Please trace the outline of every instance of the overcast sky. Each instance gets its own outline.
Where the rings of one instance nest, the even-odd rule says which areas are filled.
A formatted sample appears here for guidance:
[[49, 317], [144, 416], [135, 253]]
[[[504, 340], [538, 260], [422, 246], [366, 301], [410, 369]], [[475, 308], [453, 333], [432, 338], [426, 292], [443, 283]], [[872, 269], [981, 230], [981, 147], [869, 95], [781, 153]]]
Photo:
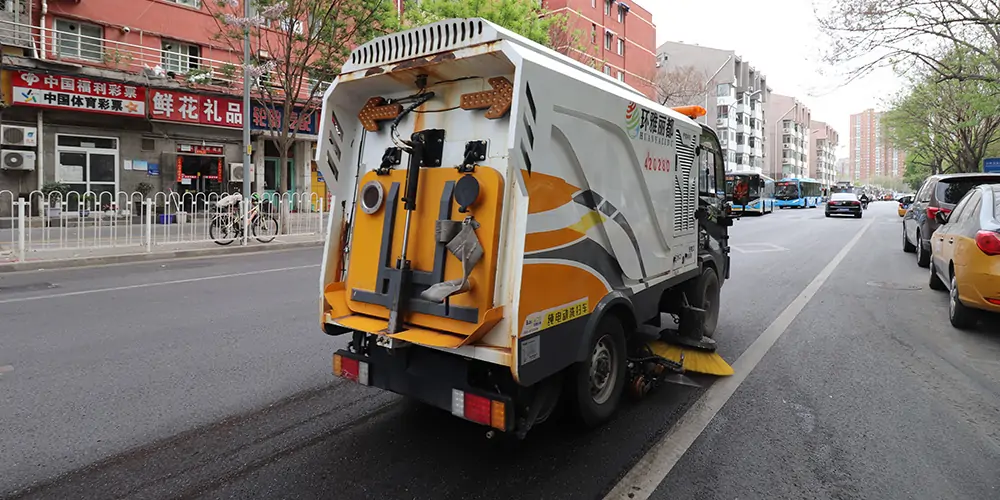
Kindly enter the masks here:
[[901, 89], [901, 81], [887, 70], [844, 86], [842, 75], [831, 75], [839, 69], [827, 67], [820, 57], [822, 40], [818, 30], [811, 0], [710, 0], [637, 0], [639, 4], [650, 10], [657, 29], [657, 46], [666, 41], [690, 43], [733, 51], [765, 75], [773, 92], [796, 97], [812, 110], [813, 119], [828, 122], [836, 129], [840, 137], [839, 157], [847, 157], [849, 115], [870, 108], [883, 109], [882, 103]]

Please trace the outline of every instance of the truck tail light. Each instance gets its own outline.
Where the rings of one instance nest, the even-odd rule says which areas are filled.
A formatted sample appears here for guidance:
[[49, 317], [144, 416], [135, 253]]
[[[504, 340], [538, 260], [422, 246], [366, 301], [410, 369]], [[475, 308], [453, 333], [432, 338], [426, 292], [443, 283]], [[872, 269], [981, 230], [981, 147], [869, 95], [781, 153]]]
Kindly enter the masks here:
[[457, 389], [453, 389], [451, 409], [453, 415], [484, 425], [490, 426], [500, 430], [506, 430], [506, 403], [481, 396], [468, 393]]
[[369, 367], [368, 362], [360, 361], [342, 356], [338, 354], [334, 354], [333, 359], [333, 371], [336, 376], [357, 382], [363, 385], [369, 385]]
[[977, 232], [975, 240], [978, 248], [984, 253], [991, 256], [1000, 255], [1000, 236], [997, 232], [982, 230]]

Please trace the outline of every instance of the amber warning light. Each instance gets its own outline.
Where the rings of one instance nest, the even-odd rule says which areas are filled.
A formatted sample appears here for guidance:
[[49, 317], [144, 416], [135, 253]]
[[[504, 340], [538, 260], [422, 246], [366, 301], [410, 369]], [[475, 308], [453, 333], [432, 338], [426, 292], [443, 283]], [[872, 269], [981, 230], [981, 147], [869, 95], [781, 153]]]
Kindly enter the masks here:
[[402, 112], [402, 105], [397, 103], [387, 104], [385, 99], [381, 97], [372, 97], [366, 103], [359, 112], [358, 118], [364, 128], [370, 132], [376, 132], [380, 130], [380, 126], [379, 122], [396, 119]]
[[695, 106], [687, 106], [673, 107], [672, 109], [677, 112], [682, 114], [692, 119], [696, 119], [703, 116], [707, 115], [707, 111], [704, 107], [693, 105]]
[[484, 116], [488, 119], [497, 119], [503, 117], [511, 108], [513, 93], [513, 85], [507, 78], [501, 77], [495, 77], [488, 80], [492, 90], [470, 93], [461, 95], [460, 102], [461, 109], [466, 110], [488, 109]]

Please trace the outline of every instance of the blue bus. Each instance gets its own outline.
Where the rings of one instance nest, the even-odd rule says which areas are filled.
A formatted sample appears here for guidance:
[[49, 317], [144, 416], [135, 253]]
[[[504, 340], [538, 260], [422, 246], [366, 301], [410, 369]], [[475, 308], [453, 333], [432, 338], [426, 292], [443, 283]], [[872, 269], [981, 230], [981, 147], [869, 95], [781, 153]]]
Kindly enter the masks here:
[[[726, 185], [727, 201], [734, 211], [742, 211], [750, 213], [765, 214], [773, 212], [775, 205], [775, 181], [766, 175], [751, 173], [726, 173]], [[735, 182], [737, 178], [742, 178], [747, 184], [749, 188], [749, 201], [746, 206], [733, 205], [732, 195]]]
[[818, 207], [822, 204], [823, 188], [823, 184], [819, 181], [813, 179], [801, 178], [787, 178], [779, 181], [775, 184], [776, 188], [775, 194], [776, 204], [779, 208], [793, 207], [804, 208], [813, 208]]

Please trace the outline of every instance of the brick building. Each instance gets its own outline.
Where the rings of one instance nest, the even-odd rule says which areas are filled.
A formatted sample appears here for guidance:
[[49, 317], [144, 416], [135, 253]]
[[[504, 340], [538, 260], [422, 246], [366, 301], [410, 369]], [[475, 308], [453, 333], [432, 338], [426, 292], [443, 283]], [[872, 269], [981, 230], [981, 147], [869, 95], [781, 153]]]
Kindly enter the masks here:
[[[133, 192], [144, 182], [155, 191], [186, 193], [216, 193], [236, 188], [242, 181], [242, 54], [240, 49], [212, 37], [221, 30], [210, 9], [217, 3], [210, 0], [93, 0], [81, 1], [35, 0], [4, 0], [0, 2], [0, 40], [4, 48], [3, 78], [5, 99], [10, 105], [2, 112], [4, 155], [22, 155], [24, 167], [0, 169], [0, 188], [22, 196], [54, 180], [68, 185], [72, 191], [102, 193]], [[280, 126], [280, 117], [255, 101], [250, 114], [254, 145], [252, 184], [257, 192], [272, 192], [287, 175], [290, 191], [303, 194], [323, 187], [312, 168], [312, 151], [318, 129], [316, 114], [296, 111], [297, 141], [289, 152], [289, 164], [280, 169], [272, 131]], [[18, 132], [38, 138], [33, 144], [11, 142]]]
[[553, 13], [567, 16], [569, 35], [553, 40], [556, 49], [582, 62], [589, 64], [626, 83], [652, 99], [656, 98], [653, 83], [656, 61], [655, 46], [656, 30], [651, 13], [632, 0], [543, 0], [543, 5]]
[[882, 120], [882, 113], [869, 109], [850, 116], [850, 164], [852, 180], [863, 182], [867, 182], [879, 177], [902, 178], [905, 172], [905, 152], [896, 148], [888, 141]]

